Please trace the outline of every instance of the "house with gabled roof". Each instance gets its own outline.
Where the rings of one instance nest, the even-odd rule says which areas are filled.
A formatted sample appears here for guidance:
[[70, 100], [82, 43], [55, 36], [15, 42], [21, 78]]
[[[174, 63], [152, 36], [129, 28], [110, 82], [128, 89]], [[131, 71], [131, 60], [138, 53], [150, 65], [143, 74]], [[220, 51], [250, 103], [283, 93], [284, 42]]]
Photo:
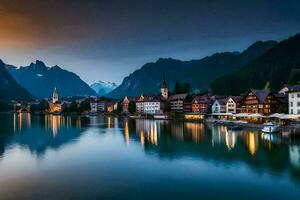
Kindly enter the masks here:
[[192, 103], [192, 112], [195, 113], [207, 113], [209, 112], [213, 101], [212, 100], [209, 94], [204, 94], [202, 95], [198, 95], [193, 98]]
[[278, 99], [273, 95], [271, 91], [267, 89], [265, 90], [250, 89], [250, 90], [246, 92], [241, 101], [241, 112], [244, 113], [257, 113], [265, 115], [268, 115], [276, 111], [277, 107], [278, 107], [279, 103]]
[[175, 94], [169, 97], [168, 100], [170, 103], [172, 113], [173, 112], [183, 112], [184, 110], [184, 102], [188, 96], [188, 93], [184, 93], [180, 94]]
[[241, 96], [229, 96], [226, 100], [226, 113], [234, 113], [232, 114], [239, 113], [240, 111], [240, 102], [242, 98]]
[[217, 98], [212, 105], [212, 109], [211, 112], [214, 113], [225, 113], [226, 111], [226, 101], [227, 103], [226, 99], [228, 98], [223, 98], [219, 99]]

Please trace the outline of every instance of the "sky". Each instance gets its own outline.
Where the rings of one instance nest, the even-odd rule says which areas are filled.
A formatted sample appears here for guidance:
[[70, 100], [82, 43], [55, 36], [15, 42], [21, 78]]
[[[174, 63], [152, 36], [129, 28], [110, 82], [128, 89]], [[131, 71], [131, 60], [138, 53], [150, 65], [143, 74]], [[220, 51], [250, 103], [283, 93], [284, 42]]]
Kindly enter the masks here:
[[300, 32], [300, 0], [253, 0], [249, 1], [231, 0], [105, 0], [0, 0], [0, 57], [4, 62], [18, 66], [26, 66], [38, 59], [43, 61], [50, 66], [58, 65], [65, 69], [75, 72], [85, 81], [90, 84], [98, 80], [115, 82], [120, 85], [124, 77], [148, 62], [154, 62], [159, 58], [171, 57], [184, 60], [199, 59], [217, 52], [228, 51], [241, 51], [254, 42], [260, 40], [281, 40]]

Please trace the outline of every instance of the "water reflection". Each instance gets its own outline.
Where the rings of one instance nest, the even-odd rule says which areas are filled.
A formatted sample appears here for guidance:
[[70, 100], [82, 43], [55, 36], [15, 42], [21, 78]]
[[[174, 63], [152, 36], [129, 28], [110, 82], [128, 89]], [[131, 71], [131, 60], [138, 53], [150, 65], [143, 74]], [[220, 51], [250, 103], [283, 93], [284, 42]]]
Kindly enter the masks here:
[[15, 145], [20, 145], [25, 148], [38, 155], [42, 155], [48, 148], [54, 148], [56, 149], [80, 136], [82, 131], [81, 127], [84, 120], [79, 117], [75, 117], [54, 115], [37, 116], [33, 116], [29, 113], [17, 113], [12, 115], [8, 114], [1, 114], [0, 117], [1, 124], [0, 129], [0, 135], [1, 139], [0, 146], [0, 157], [4, 154], [6, 149], [8, 149]]
[[[199, 199], [197, 191], [206, 195], [210, 195], [209, 186], [213, 185], [220, 194], [225, 190], [234, 195], [237, 190], [243, 194], [248, 192], [245, 182], [251, 184], [252, 189], [256, 191], [268, 189], [268, 193], [276, 185], [275, 192], [282, 194], [289, 195], [290, 191], [285, 192], [277, 190], [283, 185], [294, 191], [294, 195], [299, 192], [295, 189], [300, 183], [300, 144], [297, 135], [286, 131], [282, 134], [264, 134], [259, 131], [247, 130], [237, 131], [231, 130], [224, 126], [210, 124], [172, 121], [119, 118], [111, 116], [94, 116], [87, 118], [72, 116], [47, 115], [43, 116], [31, 116], [27, 114], [0, 115], [1, 124], [0, 129], [0, 180], [4, 183], [7, 179], [10, 184], [2, 184], [5, 188], [1, 192], [10, 190], [9, 194], [24, 194], [20, 192], [15, 192], [15, 186], [22, 182], [30, 185], [31, 193], [38, 193], [40, 188], [44, 188], [41, 194], [46, 194], [45, 191], [56, 195], [57, 187], [52, 188], [49, 182], [66, 190], [76, 191], [75, 195], [85, 194], [89, 195], [98, 190], [92, 186], [102, 188], [101, 192], [118, 190], [118, 194], [128, 195], [136, 198], [136, 190], [142, 190], [141, 195], [152, 197], [152, 191], [162, 194], [173, 194], [173, 197], [183, 199], [171, 192], [177, 191], [181, 192], [185, 186], [185, 194], [191, 194], [191, 199]], [[32, 180], [37, 180], [39, 184], [31, 185], [28, 176], [33, 176]], [[27, 167], [23, 171], [15, 166]], [[234, 187], [226, 185], [229, 181], [233, 183]], [[70, 194], [62, 190], [61, 195]], [[151, 193], [146, 189], [151, 187]], [[104, 196], [103, 200], [111, 196]], [[274, 180], [278, 181], [273, 186]], [[96, 196], [91, 195], [91, 200]], [[137, 187], [141, 185], [146, 187]], [[190, 192], [186, 192], [190, 188]]]

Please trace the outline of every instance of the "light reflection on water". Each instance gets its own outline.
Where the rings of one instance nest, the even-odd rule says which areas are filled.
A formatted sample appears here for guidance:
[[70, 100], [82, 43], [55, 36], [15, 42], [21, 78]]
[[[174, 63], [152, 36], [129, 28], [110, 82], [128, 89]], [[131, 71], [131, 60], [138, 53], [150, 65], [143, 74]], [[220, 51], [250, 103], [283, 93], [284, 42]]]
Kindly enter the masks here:
[[[252, 130], [233, 131], [224, 126], [200, 123], [156, 120], [149, 120], [94, 116], [87, 118], [75, 116], [61, 116], [57, 115], [35, 116], [24, 114], [0, 115], [1, 124], [0, 131], [0, 193], [3, 198], [37, 198], [47, 197], [72, 198], [76, 197], [83, 198], [114, 198], [118, 199], [131, 198], [166, 198], [165, 194], [174, 199], [207, 197], [205, 198], [260, 198], [265, 195], [272, 199], [296, 197], [300, 194], [300, 145], [297, 135], [281, 134], [264, 134], [258, 131]], [[248, 187], [257, 192], [249, 194]], [[209, 188], [214, 188], [215, 192], [210, 192]]]

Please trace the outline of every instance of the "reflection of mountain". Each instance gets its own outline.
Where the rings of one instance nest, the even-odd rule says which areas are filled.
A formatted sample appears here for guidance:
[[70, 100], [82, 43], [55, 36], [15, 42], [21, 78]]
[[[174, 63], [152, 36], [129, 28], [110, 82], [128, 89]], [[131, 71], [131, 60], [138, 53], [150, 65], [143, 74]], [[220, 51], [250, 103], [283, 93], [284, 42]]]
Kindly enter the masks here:
[[47, 149], [56, 149], [60, 148], [64, 145], [73, 142], [80, 137], [82, 131], [81, 126], [82, 121], [78, 118], [74, 118], [61, 116], [57, 116], [51, 115], [47, 116], [30, 116], [30, 114], [17, 114], [13, 115], [0, 115], [1, 122], [6, 121], [5, 126], [0, 127], [1, 133], [6, 133], [1, 135], [0, 152], [1, 156], [5, 151], [6, 149], [12, 146], [17, 145], [27, 148], [33, 153], [38, 155], [43, 155]]
[[[266, 169], [277, 172], [282, 172], [292, 167], [291, 173], [299, 173], [300, 169], [299, 153], [295, 147], [291, 149], [287, 144], [274, 143], [268, 140], [264, 140], [263, 134], [252, 131], [243, 131], [237, 132], [228, 130], [225, 126], [206, 125], [197, 123], [169, 122], [147, 120], [136, 120], [136, 127], [129, 126], [130, 137], [141, 142], [146, 152], [157, 155], [162, 158], [174, 159], [182, 157], [190, 157], [194, 159], [208, 160], [225, 163], [230, 165], [235, 162], [242, 162], [246, 163], [257, 171], [261, 171]], [[288, 158], [292, 156], [292, 161]]]

